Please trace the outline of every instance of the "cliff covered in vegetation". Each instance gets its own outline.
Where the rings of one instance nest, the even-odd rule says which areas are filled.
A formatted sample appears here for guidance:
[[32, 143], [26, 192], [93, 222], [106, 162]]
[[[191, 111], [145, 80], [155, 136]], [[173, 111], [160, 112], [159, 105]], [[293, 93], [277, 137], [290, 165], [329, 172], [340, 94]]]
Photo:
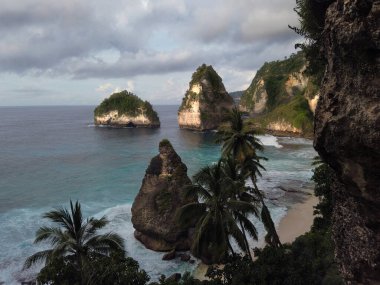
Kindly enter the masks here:
[[267, 62], [258, 70], [251, 84], [243, 94], [240, 101], [240, 110], [248, 112], [255, 117], [254, 122], [267, 131], [279, 134], [284, 133], [289, 133], [297, 135], [311, 136], [313, 129], [313, 114], [318, 98], [319, 89], [314, 80], [310, 76], [305, 73], [307, 63], [303, 53], [301, 52], [292, 55], [287, 59], [279, 61]]
[[186, 92], [178, 112], [178, 122], [180, 127], [183, 128], [201, 130], [207, 130], [216, 129], [221, 123], [226, 112], [232, 109], [233, 105], [233, 99], [227, 92], [221, 78], [212, 67], [204, 64], [197, 68], [196, 72], [193, 73], [192, 78], [189, 84], [189, 88]]
[[153, 128], [161, 126], [157, 113], [153, 109], [152, 105], [148, 101], [144, 101], [132, 93], [125, 90], [121, 92], [112, 94], [109, 98], [105, 99], [94, 111], [94, 120], [96, 125], [104, 125], [122, 127], [149, 127]]

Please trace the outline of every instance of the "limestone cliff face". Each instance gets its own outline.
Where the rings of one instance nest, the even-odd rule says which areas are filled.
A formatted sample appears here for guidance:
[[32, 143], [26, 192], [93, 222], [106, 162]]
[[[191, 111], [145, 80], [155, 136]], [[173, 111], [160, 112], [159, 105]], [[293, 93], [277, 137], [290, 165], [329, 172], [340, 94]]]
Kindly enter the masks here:
[[119, 127], [144, 127], [155, 128], [160, 127], [160, 122], [157, 114], [149, 102], [143, 101], [135, 95], [127, 91], [124, 91], [112, 94], [109, 98], [105, 99], [94, 111], [94, 121], [96, 125], [103, 125]]
[[267, 128], [269, 130], [277, 132], [290, 133], [302, 133], [302, 130], [298, 128], [295, 127], [288, 122], [284, 120], [279, 120], [277, 121], [276, 121], [268, 123]]
[[342, 273], [349, 284], [380, 284], [380, 76], [379, 72], [380, 32], [380, 1], [337, 0], [332, 2], [327, 10], [324, 30], [322, 35], [323, 47], [328, 63], [321, 90], [320, 99], [316, 109], [314, 147], [336, 172], [338, 179], [334, 192], [333, 237], [336, 247], [336, 257]]
[[178, 112], [178, 123], [181, 128], [200, 130], [209, 130], [218, 128], [224, 117], [227, 112], [233, 108], [233, 99], [227, 93], [220, 77], [211, 66], [207, 66], [204, 64], [198, 68], [196, 72], [193, 75], [187, 91]]
[[293, 55], [288, 59], [266, 63], [259, 69], [247, 90], [244, 92], [239, 105], [240, 110], [250, 113], [254, 117], [254, 121], [268, 132], [280, 135], [312, 136], [312, 129], [313, 115], [319, 96], [319, 91], [313, 82], [312, 78], [306, 75], [305, 71], [307, 63], [302, 52]]
[[159, 122], [150, 120], [147, 115], [143, 114], [143, 110], [141, 113], [134, 116], [123, 114], [119, 114], [118, 110], [112, 110], [106, 113], [95, 117], [95, 124], [98, 125], [121, 126], [120, 127], [124, 126], [137, 127], [158, 127], [160, 126]]
[[179, 228], [175, 220], [176, 211], [182, 206], [192, 201], [196, 201], [196, 198], [192, 199], [184, 199], [183, 194], [184, 186], [190, 184], [191, 182], [187, 175], [187, 168], [173, 148], [169, 141], [165, 140], [160, 143], [159, 150], [159, 154], [152, 159], [148, 167], [139, 192], [134, 201], [132, 208], [132, 222], [135, 229], [135, 237], [148, 248], [157, 251], [186, 250], [190, 248], [191, 243], [189, 230], [184, 230]]
[[318, 91], [314, 88], [309, 76], [305, 75], [306, 61], [301, 52], [285, 60], [266, 63], [259, 69], [247, 90], [245, 90], [241, 99], [239, 107], [242, 111], [249, 112], [255, 115], [270, 111], [276, 105], [284, 103], [301, 92], [308, 101], [310, 106], [310, 110], [314, 113], [315, 108], [318, 97]]

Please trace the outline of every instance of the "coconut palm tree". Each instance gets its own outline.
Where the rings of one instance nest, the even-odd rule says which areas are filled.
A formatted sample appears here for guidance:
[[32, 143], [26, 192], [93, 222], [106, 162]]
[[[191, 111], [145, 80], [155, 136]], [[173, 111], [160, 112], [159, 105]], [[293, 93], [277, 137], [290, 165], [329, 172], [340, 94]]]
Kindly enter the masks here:
[[281, 246], [281, 244], [268, 208], [265, 203], [263, 193], [257, 188], [257, 178], [261, 176], [260, 170], [265, 170], [265, 168], [261, 165], [260, 160], [266, 160], [266, 158], [258, 155], [257, 151], [263, 151], [263, 146], [260, 140], [255, 136], [259, 134], [251, 125], [244, 124], [241, 112], [235, 107], [226, 119], [227, 125], [218, 131], [218, 137], [217, 142], [222, 142], [222, 156], [225, 157], [231, 156], [239, 166], [241, 172], [250, 177], [253, 185], [252, 192], [261, 202], [262, 207], [261, 214], [261, 218], [267, 233], [265, 239], [267, 243], [273, 246]]
[[34, 243], [48, 242], [53, 248], [38, 252], [29, 257], [24, 264], [24, 268], [30, 268], [34, 263], [45, 261], [45, 265], [58, 259], [68, 257], [73, 263], [80, 275], [81, 284], [86, 284], [89, 279], [90, 261], [90, 255], [102, 255], [106, 256], [113, 252], [124, 251], [123, 239], [118, 235], [114, 233], [97, 234], [97, 232], [109, 223], [105, 217], [98, 219], [92, 218], [84, 219], [82, 213], [81, 206], [78, 200], [74, 205], [70, 200], [70, 211], [65, 208], [60, 208], [46, 213], [42, 216], [57, 226], [44, 226], [37, 230]]
[[247, 160], [257, 156], [257, 151], [263, 151], [263, 145], [261, 141], [256, 137], [259, 133], [256, 129], [252, 128], [250, 125], [244, 124], [243, 120], [241, 116], [241, 112], [235, 107], [226, 118], [225, 123], [226, 121], [227, 125], [218, 130], [218, 137], [217, 142], [222, 144], [222, 156], [225, 157], [232, 156], [239, 164], [243, 164]]
[[[260, 202], [255, 195], [252, 195], [253, 191], [252, 187], [248, 186], [246, 183], [247, 178], [249, 178], [249, 173], [242, 171], [241, 172], [241, 168], [232, 157], [227, 157], [229, 158], [223, 159], [223, 171], [225, 176], [224, 181], [226, 187], [230, 187], [230, 191], [235, 199], [249, 203], [255, 206], [255, 211], [252, 213], [258, 218], [258, 202]], [[258, 238], [256, 229], [252, 222], [248, 219], [247, 215], [238, 211], [233, 211], [234, 219], [238, 221], [244, 237], [245, 245], [245, 250], [252, 260], [252, 257], [248, 241], [247, 234], [249, 234], [256, 242]]]
[[185, 195], [192, 195], [197, 194], [200, 201], [187, 204], [180, 209], [177, 215], [177, 219], [181, 225], [186, 226], [191, 225], [195, 219], [197, 222], [195, 228], [194, 238], [191, 250], [194, 255], [201, 258], [206, 264], [219, 263], [224, 259], [229, 251], [234, 254], [229, 238], [235, 239], [238, 245], [242, 250], [246, 250], [246, 245], [244, 235], [239, 227], [236, 217], [237, 213], [241, 214], [243, 222], [247, 223], [250, 230], [255, 233], [254, 227], [248, 219], [244, 219], [246, 214], [257, 214], [257, 208], [251, 203], [236, 199], [236, 198], [228, 185], [223, 168], [224, 161], [220, 160], [217, 164], [203, 168], [198, 173], [194, 175], [194, 183], [186, 188]]

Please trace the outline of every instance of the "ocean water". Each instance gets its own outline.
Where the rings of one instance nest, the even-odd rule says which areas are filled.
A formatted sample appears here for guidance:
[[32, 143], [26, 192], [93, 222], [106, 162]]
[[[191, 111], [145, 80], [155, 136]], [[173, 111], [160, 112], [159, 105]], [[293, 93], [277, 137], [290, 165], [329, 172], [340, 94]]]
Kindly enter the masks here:
[[[128, 255], [139, 261], [141, 267], [149, 273], [153, 279], [162, 274], [170, 275], [175, 272], [192, 271], [196, 265], [192, 265], [178, 261], [161, 262], [162, 253], [157, 253], [146, 249], [134, 239], [131, 221], [131, 205], [140, 187], [143, 176], [151, 158], [157, 154], [159, 141], [165, 138], [169, 139], [177, 152], [188, 167], [189, 177], [201, 167], [216, 161], [220, 155], [220, 146], [214, 143], [215, 134], [180, 130], [177, 125], [177, 106], [156, 106], [161, 122], [161, 129], [120, 129], [95, 127], [92, 123], [93, 106], [66, 106], [64, 107], [0, 107], [0, 282], [7, 284], [20, 284], [20, 281], [30, 279], [39, 270], [38, 266], [26, 271], [21, 270], [25, 258], [46, 246], [33, 244], [35, 231], [41, 226], [47, 224], [40, 216], [55, 207], [67, 206], [70, 199], [80, 201], [86, 215], [100, 216], [106, 215], [110, 221], [106, 230], [116, 231], [124, 238]], [[285, 214], [287, 206], [293, 202], [278, 186], [311, 191], [311, 161], [315, 154], [310, 140], [267, 136], [260, 137], [265, 145], [264, 154], [269, 160], [263, 164], [267, 169], [259, 183], [260, 188], [266, 191], [273, 217], [277, 225]], [[257, 222], [257, 226], [262, 237], [264, 232], [261, 224]]]

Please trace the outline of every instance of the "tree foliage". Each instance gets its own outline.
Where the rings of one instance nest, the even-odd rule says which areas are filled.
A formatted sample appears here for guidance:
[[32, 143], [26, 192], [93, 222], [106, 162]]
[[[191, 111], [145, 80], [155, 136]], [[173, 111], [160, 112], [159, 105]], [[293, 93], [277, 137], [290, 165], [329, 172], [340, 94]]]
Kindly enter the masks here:
[[296, 0], [296, 6], [294, 10], [297, 14], [299, 18], [299, 27], [288, 26], [298, 34], [305, 38], [305, 42], [296, 44], [296, 48], [301, 48], [309, 62], [307, 72], [314, 77], [315, 82], [319, 87], [324, 71], [327, 62], [322, 49], [322, 34], [324, 26], [326, 10], [333, 0]]
[[137, 116], [141, 114], [145, 114], [151, 121], [156, 122], [159, 120], [157, 113], [153, 109], [152, 105], [148, 101], [144, 101], [134, 94], [125, 90], [120, 92], [112, 94], [109, 98], [104, 99], [102, 103], [97, 107], [95, 108], [94, 113], [96, 116], [100, 116], [108, 112], [117, 110], [119, 115], [125, 114], [131, 116]]
[[[68, 279], [69, 283], [79, 280], [79, 284], [86, 284], [92, 279], [94, 262], [100, 258], [106, 258], [112, 254], [120, 252], [124, 253], [124, 246], [122, 238], [118, 235], [111, 232], [100, 234], [97, 232], [107, 225], [108, 221], [105, 217], [98, 219], [92, 218], [84, 219], [82, 213], [81, 206], [78, 200], [74, 205], [71, 200], [69, 210], [65, 208], [59, 208], [44, 214], [43, 217], [48, 219], [54, 226], [44, 226], [37, 230], [34, 243], [40, 243], [44, 242], [50, 244], [52, 248], [35, 253], [25, 261], [24, 268], [29, 268], [34, 264], [40, 262], [45, 262], [45, 266], [40, 273], [46, 278], [57, 279], [57, 274], [60, 276], [68, 276], [74, 280]], [[55, 275], [55, 270], [59, 271]]]

